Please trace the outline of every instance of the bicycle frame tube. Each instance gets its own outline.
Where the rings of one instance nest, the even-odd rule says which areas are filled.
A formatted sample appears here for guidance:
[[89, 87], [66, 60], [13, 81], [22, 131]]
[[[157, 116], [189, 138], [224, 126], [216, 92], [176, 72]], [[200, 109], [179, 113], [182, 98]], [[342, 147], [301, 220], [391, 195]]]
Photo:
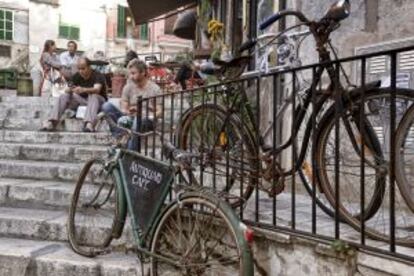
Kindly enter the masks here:
[[119, 238], [122, 235], [123, 229], [125, 225], [127, 213], [127, 204], [124, 191], [123, 182], [120, 172], [119, 167], [115, 166], [112, 171], [113, 174], [116, 182], [117, 196], [118, 211], [119, 210], [117, 221], [112, 234], [115, 239]]

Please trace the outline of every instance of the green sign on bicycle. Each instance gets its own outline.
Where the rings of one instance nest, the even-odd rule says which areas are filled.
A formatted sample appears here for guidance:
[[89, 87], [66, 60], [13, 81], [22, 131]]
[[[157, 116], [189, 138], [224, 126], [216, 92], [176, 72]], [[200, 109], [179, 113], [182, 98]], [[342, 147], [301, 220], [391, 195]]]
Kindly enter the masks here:
[[166, 194], [168, 192], [171, 180], [174, 174], [170, 166], [156, 160], [147, 158], [146, 157], [130, 151], [125, 151], [124, 156], [121, 162], [122, 166], [121, 171], [126, 181], [127, 192], [134, 201], [131, 204], [134, 211], [134, 218], [141, 230], [145, 234], [149, 228], [151, 220], [156, 213], [160, 204], [162, 204], [159, 199], [164, 199]]

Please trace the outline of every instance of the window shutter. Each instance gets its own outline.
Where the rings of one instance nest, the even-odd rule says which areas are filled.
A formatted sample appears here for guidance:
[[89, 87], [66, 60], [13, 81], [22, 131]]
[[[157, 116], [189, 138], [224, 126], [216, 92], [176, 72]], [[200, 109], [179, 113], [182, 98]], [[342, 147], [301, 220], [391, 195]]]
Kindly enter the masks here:
[[[367, 59], [366, 82], [376, 81], [377, 80], [382, 80], [384, 85], [390, 85], [391, 71], [391, 60], [389, 55], [385, 55], [381, 56], [377, 56]], [[414, 50], [402, 52], [397, 54], [397, 74], [396, 78], [397, 86], [404, 88], [414, 88]], [[414, 36], [409, 38], [406, 38], [397, 40], [389, 41], [379, 44], [365, 46], [356, 48], [355, 53], [358, 55], [363, 54], [367, 54], [406, 47], [413, 45], [414, 41]], [[357, 66], [356, 75], [355, 79], [357, 83], [360, 82], [360, 76], [361, 70], [360, 66]]]
[[7, 16], [5, 16], [6, 20], [11, 21], [13, 20], [13, 15], [11, 11], [6, 11], [5, 15]]
[[70, 39], [75, 40], [79, 40], [80, 32], [80, 28], [76, 27], [71, 27]]
[[144, 40], [148, 40], [148, 24], [142, 24], [140, 27], [140, 39]]
[[122, 38], [126, 37], [126, 29], [125, 20], [126, 8], [122, 6], [118, 5], [118, 10], [117, 27], [117, 36]]
[[13, 13], [12, 11], [4, 10], [0, 10], [0, 40], [13, 40]]
[[59, 28], [59, 36], [63, 38], [68, 38], [69, 36], [69, 27], [65, 25], [60, 25]]

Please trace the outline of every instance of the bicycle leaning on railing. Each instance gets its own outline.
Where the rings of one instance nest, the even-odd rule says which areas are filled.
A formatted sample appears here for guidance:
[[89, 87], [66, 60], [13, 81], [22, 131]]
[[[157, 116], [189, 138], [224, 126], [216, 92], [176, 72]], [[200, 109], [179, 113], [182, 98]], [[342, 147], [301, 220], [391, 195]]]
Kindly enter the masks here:
[[[180, 184], [175, 175], [181, 176], [180, 180], [185, 181], [182, 171], [191, 169], [191, 163], [197, 161], [197, 156], [177, 149], [167, 141], [162, 141], [164, 155], [175, 162], [171, 165], [144, 156], [138, 153], [124, 149], [125, 142], [133, 135], [146, 136], [154, 133], [138, 133], [125, 129], [125, 133], [118, 144], [110, 147], [108, 157], [104, 159], [98, 158], [92, 159], [86, 163], [81, 171], [73, 194], [68, 221], [68, 239], [73, 250], [81, 255], [92, 257], [110, 252], [121, 246], [110, 246], [111, 241], [121, 237], [125, 225], [127, 213], [129, 214], [135, 246], [128, 248], [142, 256], [149, 257], [151, 275], [253, 275], [253, 266], [252, 255], [248, 242], [252, 240], [253, 232], [241, 222], [228, 204], [210, 190], [200, 187], [190, 186], [186, 183]], [[176, 198], [168, 203], [166, 199], [171, 190]], [[142, 263], [145, 259], [140, 257]]]
[[[390, 104], [393, 92], [397, 102], [414, 101], [414, 94], [412, 90], [399, 88], [380, 88], [380, 82], [368, 83], [361, 87], [351, 85], [340, 63], [334, 61], [338, 58], [329, 37], [339, 26], [340, 22], [349, 16], [350, 4], [348, 0], [338, 0], [328, 11], [323, 18], [317, 21], [310, 21], [301, 12], [288, 10], [280, 12], [272, 16], [259, 26], [263, 30], [285, 16], [296, 16], [302, 23], [289, 28], [285, 32], [300, 26], [306, 26], [315, 40], [320, 63], [314, 70], [310, 87], [302, 93], [292, 92], [278, 109], [274, 111], [274, 123], [286, 120], [285, 112], [289, 105], [293, 105], [292, 135], [287, 142], [277, 147], [264, 144], [268, 134], [259, 132], [259, 122], [243, 86], [248, 80], [236, 82], [226, 82], [222, 84], [226, 105], [222, 105], [215, 99], [193, 106], [182, 115], [177, 131], [178, 146], [182, 149], [190, 150], [200, 155], [200, 164], [195, 171], [189, 171], [195, 181], [205, 186], [212, 186], [216, 189], [239, 195], [245, 200], [231, 202], [233, 207], [239, 206], [249, 198], [256, 187], [274, 195], [282, 191], [284, 178], [299, 172], [306, 188], [311, 195], [315, 195], [316, 203], [328, 214], [346, 222], [357, 230], [361, 229], [361, 223], [365, 220], [365, 232], [373, 238], [387, 241], [389, 228], [372, 223], [382, 204], [386, 191], [389, 163], [382, 149], [380, 141], [373, 127], [381, 121], [380, 113], [371, 106], [381, 108]], [[296, 147], [295, 162], [291, 169], [284, 169], [278, 158], [281, 152], [296, 143], [299, 133], [303, 134], [300, 145]], [[409, 231], [396, 231], [396, 244], [414, 246], [414, 238]], [[241, 51], [254, 48], [263, 37], [269, 40], [269, 35], [264, 35], [241, 46]], [[328, 75], [330, 83], [325, 90], [318, 89], [324, 72]], [[306, 175], [304, 166], [310, 145], [311, 173]], [[260, 178], [277, 184], [270, 188], [261, 186]], [[282, 36], [284, 32], [276, 35], [261, 47], [266, 47]], [[340, 79], [341, 71], [347, 80], [349, 89], [344, 88]], [[406, 189], [407, 181], [398, 181], [401, 192]], [[360, 182], [363, 174], [364, 190], [355, 184]], [[364, 174], [356, 170], [362, 163], [364, 167]], [[336, 187], [337, 177], [341, 178], [341, 187]], [[296, 79], [295, 70], [286, 70]], [[223, 64], [223, 68], [235, 62], [231, 61]], [[354, 203], [363, 197], [362, 204]], [[217, 177], [222, 177], [223, 181], [216, 181]], [[340, 136], [340, 148], [337, 143]], [[333, 60], [330, 51], [335, 55]]]

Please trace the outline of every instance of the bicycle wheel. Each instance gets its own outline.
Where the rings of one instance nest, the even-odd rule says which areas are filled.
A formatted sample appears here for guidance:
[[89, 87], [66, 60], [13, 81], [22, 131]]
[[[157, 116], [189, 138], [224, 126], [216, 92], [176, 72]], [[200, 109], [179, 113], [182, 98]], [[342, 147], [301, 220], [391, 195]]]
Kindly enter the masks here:
[[165, 262], [158, 258], [151, 257], [151, 275], [189, 275], [253, 275], [253, 263], [250, 249], [245, 238], [245, 232], [240, 228], [241, 223], [228, 204], [211, 195], [193, 192], [184, 194], [164, 211], [155, 229], [151, 244], [151, 252], [169, 260], [173, 262]]
[[[362, 176], [361, 171], [361, 144], [362, 136], [360, 130], [357, 107], [361, 105], [360, 97], [354, 97], [351, 102], [344, 103], [344, 109], [346, 114], [342, 114], [339, 124], [339, 135], [340, 143], [338, 156], [336, 156], [335, 139], [335, 107], [331, 107], [321, 121], [313, 154], [314, 165], [317, 169], [317, 181], [332, 206], [336, 205], [335, 173], [336, 157], [338, 157], [339, 189], [339, 217], [356, 229], [360, 230], [361, 210], [361, 192], [360, 185]], [[364, 168], [364, 217], [366, 233], [376, 239], [387, 241], [389, 237], [390, 222], [389, 211], [389, 196], [386, 196], [388, 189], [388, 167], [389, 154], [387, 147], [388, 142], [384, 130], [390, 124], [383, 115], [390, 105], [390, 90], [384, 89], [375, 89], [365, 93], [364, 109], [366, 118], [364, 122], [365, 157]], [[396, 226], [396, 239], [398, 244], [405, 245], [414, 245], [414, 237], [409, 230], [412, 225], [412, 216], [402, 202], [397, 199], [396, 215], [398, 230]], [[401, 105], [407, 101], [413, 101], [411, 92], [407, 90], [397, 90], [397, 104]], [[354, 144], [350, 136], [354, 137]], [[351, 103], [354, 109], [350, 109]], [[350, 110], [355, 113], [351, 114]]]
[[413, 103], [407, 112], [406, 112], [399, 125], [396, 136], [396, 163], [395, 165], [397, 182], [402, 196], [409, 207], [414, 213], [414, 105]]
[[85, 164], [80, 174], [72, 197], [71, 206], [69, 211], [68, 230], [68, 239], [73, 250], [79, 254], [90, 257], [100, 254], [110, 243], [113, 238], [114, 227], [116, 227], [119, 214], [117, 198], [117, 191], [113, 174], [105, 168], [105, 161], [101, 159], [92, 159]]
[[[304, 154], [303, 160], [297, 172], [304, 187], [307, 194], [313, 198], [313, 195], [315, 195], [315, 202], [318, 207], [325, 213], [330, 217], [334, 217], [334, 211], [331, 204], [326, 197], [315, 179], [315, 185], [313, 184], [314, 178], [314, 170], [312, 165], [313, 132], [316, 132], [316, 127], [320, 122], [323, 117], [324, 113], [329, 109], [333, 102], [329, 100], [324, 99], [316, 106], [320, 106], [320, 110], [317, 115], [315, 119], [315, 129], [312, 129], [312, 119], [313, 105], [308, 106], [305, 116], [304, 122], [308, 122], [306, 124], [302, 124], [299, 128], [297, 132], [297, 141], [301, 141], [297, 147], [297, 156], [300, 156], [302, 149], [300, 146], [304, 146], [304, 143], [307, 138], [308, 145]], [[304, 195], [306, 196], [306, 192]]]
[[177, 132], [179, 148], [197, 153], [202, 157], [202, 165], [196, 167], [191, 173], [190, 179], [197, 184], [211, 187], [218, 191], [223, 191], [235, 196], [229, 200], [233, 207], [239, 206], [243, 200], [247, 200], [253, 191], [258, 179], [258, 163], [256, 148], [252, 140], [251, 136], [244, 131], [242, 123], [237, 121], [235, 117], [230, 117], [225, 125], [226, 113], [219, 106], [211, 104], [206, 104], [194, 107], [187, 116], [186, 114]]

